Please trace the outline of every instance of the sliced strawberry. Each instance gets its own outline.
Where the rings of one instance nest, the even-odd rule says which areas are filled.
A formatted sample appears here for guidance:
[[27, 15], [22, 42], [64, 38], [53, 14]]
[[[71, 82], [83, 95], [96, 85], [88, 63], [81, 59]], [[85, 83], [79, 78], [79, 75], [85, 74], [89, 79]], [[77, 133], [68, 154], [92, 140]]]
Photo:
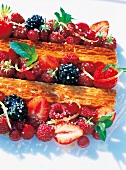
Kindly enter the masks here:
[[57, 59], [50, 55], [42, 55], [44, 56], [40, 56], [39, 59], [39, 63], [42, 68], [42, 70], [46, 70], [49, 69], [49, 68], [54, 70], [59, 67], [59, 61]]
[[116, 112], [115, 111], [112, 107], [104, 106], [102, 107], [101, 107], [97, 109], [96, 108], [94, 119], [93, 117], [93, 121], [97, 122], [102, 116], [105, 116], [112, 113], [113, 114], [111, 118], [109, 119], [112, 121], [114, 121], [116, 116]]
[[55, 127], [55, 134], [54, 138], [58, 143], [63, 144], [69, 144], [79, 138], [79, 137], [83, 135], [83, 131], [79, 126], [72, 123], [64, 122], [60, 122], [62, 123], [58, 123]]
[[0, 39], [2, 39], [9, 38], [12, 33], [13, 25], [12, 23], [8, 23], [5, 21], [4, 20], [0, 20]]
[[115, 87], [116, 83], [117, 85], [118, 78], [116, 77], [118, 73], [117, 70], [113, 69], [114, 68], [109, 68], [105, 71], [102, 70], [104, 69], [106, 65], [104, 64], [102, 64], [98, 67], [97, 67], [94, 73], [94, 86], [100, 88], [109, 89]]
[[46, 121], [48, 117], [49, 110], [49, 106], [48, 102], [45, 98], [41, 96], [38, 96], [28, 102], [27, 107], [28, 105], [28, 113], [29, 117], [35, 117], [37, 120], [42, 121]]
[[96, 23], [95, 23], [90, 26], [90, 30], [91, 30], [95, 31], [97, 35], [98, 35], [104, 39], [107, 37], [109, 29], [109, 22], [107, 21], [101, 21]]

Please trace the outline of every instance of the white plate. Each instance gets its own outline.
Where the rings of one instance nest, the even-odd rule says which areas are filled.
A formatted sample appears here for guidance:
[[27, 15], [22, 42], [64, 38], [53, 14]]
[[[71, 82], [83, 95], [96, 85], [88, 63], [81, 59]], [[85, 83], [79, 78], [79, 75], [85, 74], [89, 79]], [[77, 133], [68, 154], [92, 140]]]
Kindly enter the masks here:
[[[116, 86], [117, 94], [117, 104], [115, 108], [117, 113], [117, 118], [113, 126], [108, 132], [108, 137], [106, 142], [97, 141], [91, 138], [91, 142], [90, 146], [85, 149], [82, 149], [76, 146], [72, 148], [72, 146], [64, 147], [57, 144], [53, 141], [46, 143], [39, 142], [35, 137], [29, 141], [22, 140], [18, 142], [11, 141], [6, 137], [0, 135], [0, 166], [5, 170], [27, 170], [25, 169], [34, 170], [67, 170], [71, 169], [75, 170], [79, 169], [80, 170], [86, 169], [84, 170], [125, 170], [126, 168], [126, 73], [124, 73], [120, 76], [118, 85]], [[76, 18], [76, 22], [82, 21], [88, 23], [89, 25], [102, 20], [108, 20], [110, 24], [110, 29], [109, 34], [112, 34], [117, 40], [118, 45], [117, 47], [118, 65], [121, 67], [126, 67], [126, 1], [122, 0], [73, 0], [35, 0], [37, 1], [31, 0], [6, 0], [6, 5], [10, 5], [14, 12], [18, 12], [27, 18], [27, 17], [31, 17], [32, 14], [40, 14], [48, 19], [54, 18], [54, 12], [59, 11], [60, 7], [61, 7], [75, 18]], [[0, 5], [5, 4], [5, 0], [2, 0]]]

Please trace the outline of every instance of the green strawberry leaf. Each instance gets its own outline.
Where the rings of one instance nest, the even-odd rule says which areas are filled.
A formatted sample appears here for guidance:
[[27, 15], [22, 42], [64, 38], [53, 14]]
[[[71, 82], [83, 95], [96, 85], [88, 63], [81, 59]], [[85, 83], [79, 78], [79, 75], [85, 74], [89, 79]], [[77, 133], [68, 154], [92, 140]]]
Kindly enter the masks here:
[[105, 141], [106, 139], [106, 133], [105, 124], [100, 122], [99, 123], [95, 125], [94, 129], [96, 130], [99, 135], [101, 140]]
[[36, 60], [37, 62], [38, 56], [35, 51], [36, 50], [34, 46], [32, 47], [31, 48], [28, 44], [20, 42], [10, 42], [10, 48], [11, 48], [19, 55], [24, 58], [28, 59], [26, 63], [26, 66], [31, 66], [29, 65], [33, 64]]
[[[60, 7], [60, 13], [57, 12], [54, 13], [60, 23], [61, 22], [65, 24], [67, 24], [72, 22], [72, 19], [75, 19], [71, 15], [65, 12], [64, 9]], [[61, 14], [60, 14], [61, 13]]]

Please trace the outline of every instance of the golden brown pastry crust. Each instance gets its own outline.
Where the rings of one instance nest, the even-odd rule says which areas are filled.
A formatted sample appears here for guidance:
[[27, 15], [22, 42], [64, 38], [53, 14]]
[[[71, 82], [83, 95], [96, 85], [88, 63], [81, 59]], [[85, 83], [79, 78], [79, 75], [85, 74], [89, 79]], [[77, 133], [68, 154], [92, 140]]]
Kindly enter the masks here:
[[93, 88], [94, 87], [90, 88], [82, 86], [75, 86], [56, 84], [50, 84], [39, 82], [23, 80], [17, 79], [0, 77], [0, 91], [4, 92], [7, 95], [16, 94], [23, 98], [27, 100], [29, 100], [37, 96], [44, 96], [49, 102], [54, 103], [67, 103], [71, 101], [73, 101], [78, 103], [81, 105], [85, 105], [94, 107], [103, 106], [109, 106], [113, 107], [116, 103], [116, 90], [111, 89], [109, 90]]
[[116, 64], [117, 62], [116, 51], [114, 50], [109, 49], [101, 47], [86, 47], [82, 45], [78, 45], [64, 44], [59, 44], [43, 42], [35, 42], [37, 43], [32, 42], [29, 40], [14, 39], [10, 38], [11, 39], [4, 40], [0, 40], [0, 50], [3, 50], [8, 51], [9, 46], [9, 42], [14, 41], [23, 42], [36, 47], [36, 50], [37, 54], [43, 57], [43, 55], [48, 54], [49, 54], [59, 59], [60, 59], [65, 55], [70, 53], [76, 54], [79, 58], [81, 62], [87, 61], [98, 62], [102, 62], [106, 64]]

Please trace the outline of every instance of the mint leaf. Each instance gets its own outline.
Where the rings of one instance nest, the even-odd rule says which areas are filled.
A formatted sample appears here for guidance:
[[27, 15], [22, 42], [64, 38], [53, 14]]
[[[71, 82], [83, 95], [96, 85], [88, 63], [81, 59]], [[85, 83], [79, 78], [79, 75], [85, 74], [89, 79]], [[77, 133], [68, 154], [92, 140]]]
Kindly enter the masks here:
[[94, 128], [95, 128], [95, 129], [99, 135], [101, 140], [105, 141], [106, 139], [106, 133], [105, 124], [103, 123], [100, 123], [96, 124]]
[[105, 122], [101, 122], [105, 124], [105, 128], [109, 128], [113, 123], [110, 119], [106, 119], [106, 120], [103, 121]]
[[38, 56], [35, 51], [36, 51], [35, 47], [34, 46], [30, 47], [28, 44], [20, 42], [10, 42], [10, 48], [11, 48], [19, 55], [24, 58], [28, 59], [26, 63], [26, 66], [29, 66], [36, 61], [37, 61], [38, 57]]
[[114, 113], [111, 113], [107, 114], [103, 116], [101, 116], [101, 118], [97, 121], [102, 122], [100, 121], [104, 122], [103, 121], [108, 119], [110, 120], [112, 117]]
[[[57, 12], [54, 13], [55, 15], [56, 16], [59, 22], [62, 22], [66, 24], [71, 23], [72, 22], [72, 19], [75, 19], [71, 15], [65, 12], [64, 9], [60, 7], [60, 13]], [[60, 14], [61, 13], [61, 14]]]

